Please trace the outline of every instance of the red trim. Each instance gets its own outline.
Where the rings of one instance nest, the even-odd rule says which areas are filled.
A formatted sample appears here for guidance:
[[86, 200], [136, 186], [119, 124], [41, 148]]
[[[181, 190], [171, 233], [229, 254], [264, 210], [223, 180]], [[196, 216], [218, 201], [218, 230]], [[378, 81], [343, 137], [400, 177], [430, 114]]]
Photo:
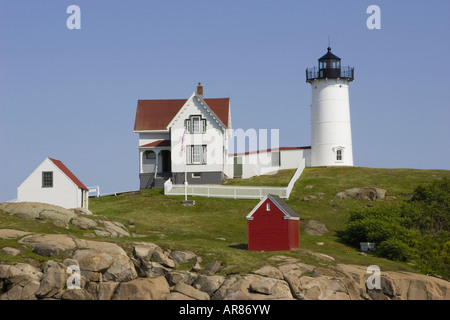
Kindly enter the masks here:
[[60, 161], [55, 159], [49, 158], [65, 175], [75, 183], [78, 187], [87, 191], [89, 191], [89, 190], [73, 173]]

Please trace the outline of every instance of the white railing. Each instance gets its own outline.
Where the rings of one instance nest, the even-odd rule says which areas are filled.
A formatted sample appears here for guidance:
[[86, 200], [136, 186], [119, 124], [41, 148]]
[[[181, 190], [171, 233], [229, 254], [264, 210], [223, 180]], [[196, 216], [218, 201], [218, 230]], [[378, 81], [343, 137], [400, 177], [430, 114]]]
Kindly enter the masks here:
[[[187, 190], [187, 195], [192, 196], [216, 197], [221, 198], [246, 199], [261, 199], [268, 194], [272, 194], [277, 195], [281, 198], [288, 199], [293, 188], [296, 182], [302, 173], [305, 167], [305, 160], [303, 157], [302, 161], [290, 181], [287, 187], [279, 187], [257, 186], [253, 187], [247, 186], [234, 186], [212, 185], [188, 185]], [[185, 185], [174, 185], [169, 178], [164, 184], [164, 195], [185, 195]]]
[[286, 198], [289, 198], [291, 192], [295, 184], [295, 183], [299, 178], [305, 168], [305, 158], [303, 158], [299, 166], [290, 181], [286, 189], [286, 194], [287, 194]]
[[91, 192], [95, 192], [96, 193], [95, 197], [100, 197], [100, 187], [98, 186], [94, 186], [92, 187], [88, 187], [89, 191], [89, 195]]
[[[191, 196], [220, 197], [219, 198], [249, 199], [260, 199], [269, 194], [274, 194], [279, 196], [282, 198], [286, 198], [286, 188], [282, 187], [254, 187], [232, 186], [210, 185], [188, 185], [187, 190], [187, 194]], [[184, 185], [174, 185], [168, 180], [165, 184], [164, 193], [171, 195], [185, 195], [185, 189]]]

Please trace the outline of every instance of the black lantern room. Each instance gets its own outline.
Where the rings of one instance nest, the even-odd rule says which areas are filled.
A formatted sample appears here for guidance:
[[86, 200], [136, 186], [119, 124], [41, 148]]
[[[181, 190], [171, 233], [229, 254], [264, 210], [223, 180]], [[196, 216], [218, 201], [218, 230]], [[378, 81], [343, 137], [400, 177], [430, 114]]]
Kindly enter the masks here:
[[343, 78], [349, 81], [353, 81], [354, 77], [354, 68], [348, 66], [343, 68], [341, 65], [341, 59], [332, 53], [330, 47], [327, 48], [327, 53], [318, 59], [318, 68], [315, 67], [306, 69], [306, 81], [309, 82], [316, 79], [334, 79]]

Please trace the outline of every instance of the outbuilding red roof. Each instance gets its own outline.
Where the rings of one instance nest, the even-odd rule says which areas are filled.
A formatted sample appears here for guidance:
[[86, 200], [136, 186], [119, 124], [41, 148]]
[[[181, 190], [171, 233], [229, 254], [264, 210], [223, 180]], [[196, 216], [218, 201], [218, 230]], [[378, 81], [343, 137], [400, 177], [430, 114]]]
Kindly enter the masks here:
[[49, 158], [60, 170], [80, 188], [88, 191], [90, 190], [73, 174], [60, 160]]
[[[185, 99], [169, 99], [165, 100], [138, 100], [134, 129], [135, 131], [158, 130], [167, 130], [167, 127], [172, 120], [187, 100]], [[230, 100], [229, 98], [210, 98], [204, 100], [211, 109], [228, 129], [228, 120]]]

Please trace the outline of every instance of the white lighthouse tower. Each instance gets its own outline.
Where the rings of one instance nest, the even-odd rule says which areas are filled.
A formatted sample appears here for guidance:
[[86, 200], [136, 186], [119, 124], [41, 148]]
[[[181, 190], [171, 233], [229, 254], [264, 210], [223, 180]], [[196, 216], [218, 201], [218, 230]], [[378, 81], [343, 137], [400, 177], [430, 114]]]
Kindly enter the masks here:
[[311, 121], [311, 166], [353, 166], [353, 160], [351, 130], [349, 98], [348, 84], [354, 80], [354, 67], [341, 67], [341, 59], [333, 54], [328, 46], [328, 52], [318, 60], [318, 68], [315, 67], [306, 69], [306, 82], [310, 83], [312, 88]]

